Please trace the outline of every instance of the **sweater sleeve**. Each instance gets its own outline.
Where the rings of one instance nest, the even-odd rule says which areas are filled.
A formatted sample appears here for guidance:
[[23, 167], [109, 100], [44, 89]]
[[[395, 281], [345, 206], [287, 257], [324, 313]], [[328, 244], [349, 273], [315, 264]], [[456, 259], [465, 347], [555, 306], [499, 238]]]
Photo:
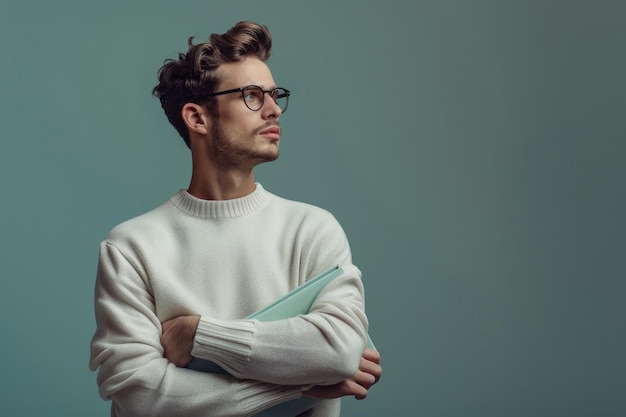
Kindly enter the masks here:
[[331, 385], [352, 376], [357, 370], [364, 347], [367, 330], [367, 320], [364, 309], [364, 297], [360, 271], [352, 264], [350, 251], [345, 234], [334, 218], [330, 215], [310, 231], [306, 249], [302, 254], [301, 264], [307, 277], [311, 277], [332, 265], [340, 263], [345, 273], [334, 280], [321, 291], [308, 314], [287, 319], [268, 322], [261, 322], [254, 320], [218, 320], [208, 317], [201, 317], [194, 342], [193, 356], [214, 361], [236, 377], [253, 379], [270, 383], [292, 385], [300, 384]]
[[160, 343], [161, 325], [156, 313], [148, 281], [143, 278], [139, 267], [128, 260], [121, 251], [105, 241], [101, 246], [95, 293], [95, 308], [97, 328], [91, 344], [90, 370], [99, 369], [97, 381], [102, 398], [114, 400], [112, 416], [183, 416], [187, 417], [212, 415], [227, 416], [250, 416], [280, 403], [301, 397], [301, 387], [277, 385], [256, 381], [239, 379], [229, 375], [196, 372], [176, 367], [163, 358], [163, 350]]

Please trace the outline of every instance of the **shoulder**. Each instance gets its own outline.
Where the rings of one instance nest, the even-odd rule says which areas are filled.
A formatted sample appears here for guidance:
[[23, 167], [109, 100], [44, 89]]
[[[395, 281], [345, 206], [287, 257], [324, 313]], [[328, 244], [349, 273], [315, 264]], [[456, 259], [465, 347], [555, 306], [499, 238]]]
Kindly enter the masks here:
[[327, 223], [338, 224], [338, 223], [334, 215], [326, 209], [309, 203], [287, 199], [276, 195], [272, 195], [272, 199], [269, 208], [276, 211], [280, 212], [285, 215], [288, 215], [290, 219], [316, 223]]
[[307, 203], [287, 199], [276, 196], [268, 207], [272, 209], [272, 216], [280, 217], [280, 227], [285, 231], [291, 231], [294, 237], [293, 245], [302, 249], [300, 258], [305, 270], [310, 272], [309, 276], [316, 274], [332, 265], [347, 265], [352, 263], [351, 251], [347, 237], [342, 227], [332, 213], [326, 209]]
[[125, 221], [112, 228], [105, 238], [105, 242], [118, 246], [125, 246], [134, 242], [153, 240], [157, 235], [162, 234], [164, 229], [168, 228], [171, 221], [173, 207], [169, 201], [168, 201], [147, 212]]
[[332, 235], [344, 240], [345, 236], [344, 230], [334, 215], [326, 209], [312, 204], [288, 199], [273, 195], [271, 202], [268, 206], [273, 216], [279, 217], [287, 227], [292, 226], [298, 228], [300, 233], [307, 235], [313, 240], [326, 239]]

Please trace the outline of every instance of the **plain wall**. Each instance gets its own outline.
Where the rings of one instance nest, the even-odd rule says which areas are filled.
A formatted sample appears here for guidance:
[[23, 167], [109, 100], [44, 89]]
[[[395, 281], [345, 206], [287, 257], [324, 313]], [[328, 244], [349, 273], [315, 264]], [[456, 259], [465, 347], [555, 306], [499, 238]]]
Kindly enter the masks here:
[[185, 49], [188, 36], [224, 32], [237, 21], [251, 19], [270, 26], [275, 41], [270, 66], [278, 84], [292, 90], [279, 161], [259, 167], [256, 178], [273, 193], [325, 207], [339, 218], [351, 242], [355, 263], [363, 270], [372, 336], [383, 355], [384, 377], [365, 401], [344, 400], [344, 416], [626, 416], [626, 306], [626, 173], [625, 2], [616, 1], [262, 1], [42, 1], [4, 2], [0, 7], [0, 218], [2, 222], [0, 300], [1, 415], [34, 416], [107, 416], [109, 404], [98, 398], [94, 374], [88, 371], [89, 342], [95, 328], [92, 303], [98, 244], [115, 224], [155, 207], [189, 183], [190, 155], [150, 93], [163, 60]]

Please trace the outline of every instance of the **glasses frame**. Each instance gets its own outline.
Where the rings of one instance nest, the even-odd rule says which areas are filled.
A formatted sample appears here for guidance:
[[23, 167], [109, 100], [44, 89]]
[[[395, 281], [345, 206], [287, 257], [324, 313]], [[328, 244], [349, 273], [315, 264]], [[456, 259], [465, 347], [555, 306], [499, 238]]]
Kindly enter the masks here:
[[[270, 90], [265, 90], [261, 87], [257, 85], [247, 85], [242, 87], [213, 93], [206, 96], [207, 97], [212, 97], [222, 95], [237, 93], [237, 92], [241, 93], [242, 100], [248, 109], [252, 111], [258, 111], [262, 109], [264, 105], [265, 99], [265, 94], [268, 93], [270, 97], [278, 90], [282, 90], [284, 93], [277, 95], [277, 99], [280, 98], [286, 98], [285, 103], [284, 109], [281, 108], [281, 113], [283, 113], [287, 110], [290, 96], [290, 91], [286, 89], [281, 87], [277, 87]], [[261, 103], [260, 107], [256, 109], [252, 109], [246, 101], [245, 98], [245, 90], [252, 87], [257, 88], [263, 92]], [[277, 105], [278, 103], [272, 98]]]

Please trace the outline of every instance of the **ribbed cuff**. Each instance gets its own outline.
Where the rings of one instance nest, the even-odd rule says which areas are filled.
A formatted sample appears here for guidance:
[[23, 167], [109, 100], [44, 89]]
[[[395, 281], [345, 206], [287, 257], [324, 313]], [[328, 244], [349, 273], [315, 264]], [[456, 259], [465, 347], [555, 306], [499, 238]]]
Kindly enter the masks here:
[[255, 330], [254, 322], [247, 320], [219, 320], [205, 317], [201, 317], [197, 328], [191, 355], [197, 358], [213, 361], [222, 367], [228, 372], [233, 375], [240, 378], [245, 377], [245, 371], [249, 362], [252, 348], [252, 342]]
[[255, 415], [264, 410], [286, 402], [302, 398], [302, 392], [300, 386], [289, 386], [273, 385], [253, 380], [249, 380], [241, 383], [238, 390], [238, 394], [240, 403], [247, 412], [246, 415]]

